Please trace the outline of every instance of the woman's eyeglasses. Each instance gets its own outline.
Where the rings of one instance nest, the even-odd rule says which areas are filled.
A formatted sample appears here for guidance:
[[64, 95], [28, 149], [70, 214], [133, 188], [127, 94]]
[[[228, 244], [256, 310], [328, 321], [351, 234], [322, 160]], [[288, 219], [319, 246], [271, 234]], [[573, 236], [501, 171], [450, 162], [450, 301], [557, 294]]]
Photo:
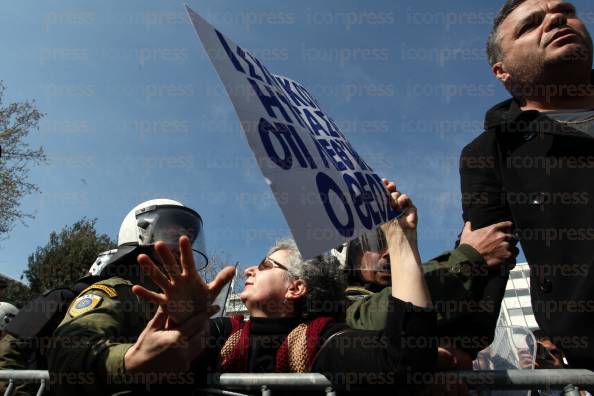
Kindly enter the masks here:
[[283, 270], [288, 271], [289, 271], [287, 267], [284, 265], [268, 257], [265, 257], [257, 267], [259, 271], [262, 271], [269, 270], [275, 267], [275, 266]]

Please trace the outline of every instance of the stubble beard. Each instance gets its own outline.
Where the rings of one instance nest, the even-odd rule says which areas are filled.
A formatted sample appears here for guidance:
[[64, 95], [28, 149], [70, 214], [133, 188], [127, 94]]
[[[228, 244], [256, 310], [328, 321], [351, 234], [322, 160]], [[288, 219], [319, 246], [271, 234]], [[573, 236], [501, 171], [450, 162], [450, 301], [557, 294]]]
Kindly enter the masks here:
[[539, 85], [544, 83], [545, 77], [545, 69], [542, 58], [536, 55], [532, 55], [521, 59], [518, 63], [507, 64], [507, 71], [510, 76], [510, 83], [513, 96], [518, 97], [534, 96], [530, 93], [535, 92], [535, 88]]
[[538, 82], [552, 84], [590, 84], [590, 73], [592, 69], [593, 51], [593, 45], [592, 38], [588, 30], [584, 30], [585, 38], [581, 33], [577, 33], [581, 39], [578, 45], [565, 44], [571, 47], [566, 49], [560, 54], [544, 61], [542, 73]]
[[535, 54], [525, 57], [519, 62], [515, 64], [508, 65], [508, 71], [511, 77], [512, 93], [514, 97], [527, 99], [542, 98], [549, 104], [565, 98], [564, 92], [568, 92], [569, 88], [578, 88], [588, 92], [586, 88], [591, 85], [590, 76], [592, 61], [592, 47], [580, 45], [569, 49], [549, 59], [544, 59], [541, 55]]

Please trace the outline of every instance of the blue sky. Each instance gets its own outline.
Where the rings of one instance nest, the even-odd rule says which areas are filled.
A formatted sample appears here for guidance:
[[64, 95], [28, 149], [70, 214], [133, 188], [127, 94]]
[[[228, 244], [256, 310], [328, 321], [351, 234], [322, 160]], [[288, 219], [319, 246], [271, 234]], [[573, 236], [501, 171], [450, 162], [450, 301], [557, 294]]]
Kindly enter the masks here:
[[[175, 198], [200, 212], [205, 222], [207, 248], [245, 266], [257, 262], [275, 239], [288, 234], [288, 227], [252, 156], [226, 93], [186, 16], [182, 3], [160, 0], [43, 1], [9, 0], [0, 5], [0, 34], [4, 39], [0, 76], [7, 88], [4, 101], [33, 99], [46, 115], [30, 140], [33, 145], [44, 145], [50, 164], [33, 169], [30, 180], [39, 186], [41, 193], [26, 197], [21, 208], [37, 215], [25, 226], [17, 225], [6, 240], [0, 242], [0, 271], [17, 279], [25, 268], [28, 255], [47, 242], [49, 233], [84, 217], [97, 218], [97, 230], [116, 238], [121, 220], [132, 207], [144, 200], [157, 197]], [[273, 72], [296, 79], [318, 97], [323, 109], [337, 121], [356, 149], [379, 174], [397, 181], [401, 190], [409, 193], [419, 208], [421, 221], [419, 231], [421, 256], [426, 260], [451, 247], [462, 226], [457, 162], [461, 148], [480, 133], [485, 110], [508, 96], [491, 75], [483, 51], [491, 20], [501, 1], [347, 1], [191, 1], [187, 4], [239, 44], [256, 54]], [[594, 20], [594, 6], [587, 0], [574, 1], [591, 31]]]

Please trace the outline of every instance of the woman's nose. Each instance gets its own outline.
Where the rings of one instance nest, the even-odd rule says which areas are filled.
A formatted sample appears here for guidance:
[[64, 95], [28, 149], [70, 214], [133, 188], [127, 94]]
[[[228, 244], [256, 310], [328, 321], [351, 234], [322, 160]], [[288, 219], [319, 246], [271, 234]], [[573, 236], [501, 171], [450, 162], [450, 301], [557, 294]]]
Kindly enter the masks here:
[[246, 277], [252, 276], [256, 273], [257, 269], [257, 267], [256, 266], [252, 266], [245, 269], [244, 273]]

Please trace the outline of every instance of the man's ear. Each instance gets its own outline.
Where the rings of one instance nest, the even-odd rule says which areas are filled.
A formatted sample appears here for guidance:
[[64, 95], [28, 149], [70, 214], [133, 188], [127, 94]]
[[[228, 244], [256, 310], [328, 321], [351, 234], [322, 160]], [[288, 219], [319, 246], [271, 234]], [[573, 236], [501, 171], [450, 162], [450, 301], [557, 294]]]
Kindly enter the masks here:
[[492, 67], [492, 71], [496, 78], [504, 84], [508, 84], [507, 83], [510, 78], [510, 74], [507, 72], [503, 62], [496, 62]]
[[300, 278], [295, 280], [291, 280], [289, 286], [285, 295], [285, 298], [290, 301], [294, 301], [300, 298], [307, 292], [307, 288], [304, 282]]

